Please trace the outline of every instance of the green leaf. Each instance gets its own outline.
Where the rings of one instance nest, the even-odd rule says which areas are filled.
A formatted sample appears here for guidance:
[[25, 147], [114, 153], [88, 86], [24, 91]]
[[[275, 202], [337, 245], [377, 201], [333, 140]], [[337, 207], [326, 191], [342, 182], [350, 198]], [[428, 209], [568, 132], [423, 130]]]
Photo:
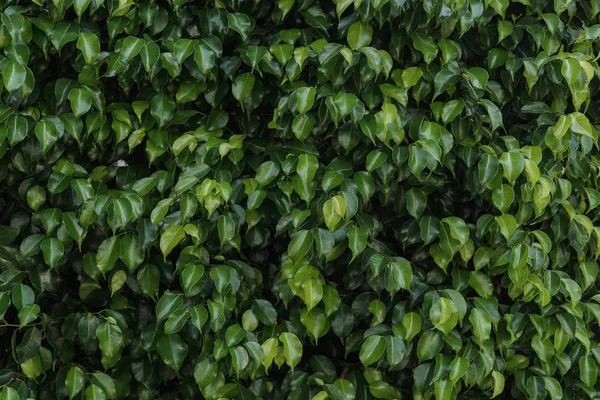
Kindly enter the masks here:
[[217, 375], [218, 363], [211, 363], [207, 358], [197, 363], [194, 373], [194, 378], [198, 386], [202, 389], [209, 385], [214, 379]]
[[445, 400], [449, 400], [452, 398], [453, 388], [451, 383], [446, 379], [441, 379], [434, 382], [435, 393], [436, 399]]
[[598, 134], [596, 130], [590, 123], [588, 118], [583, 114], [579, 112], [571, 113], [571, 124], [570, 129], [574, 132], [581, 135], [588, 137], [597, 142]]
[[232, 86], [232, 93], [235, 98], [241, 103], [243, 108], [243, 101], [250, 96], [254, 87], [256, 79], [254, 75], [250, 73], [245, 73], [237, 76], [234, 80]]
[[111, 296], [115, 296], [113, 295], [122, 288], [124, 284], [127, 279], [127, 274], [124, 270], [119, 270], [112, 275], [110, 283], [111, 292]]
[[45, 119], [38, 122], [35, 127], [35, 133], [36, 137], [41, 145], [42, 151], [44, 153], [48, 152], [50, 149], [59, 138], [60, 134], [57, 130], [56, 126], [48, 120]]
[[409, 189], [406, 194], [406, 205], [408, 213], [416, 219], [420, 218], [427, 205], [427, 199], [426, 195], [423, 191], [416, 189]]
[[195, 293], [195, 287], [201, 280], [204, 275], [205, 271], [205, 267], [201, 264], [197, 263], [189, 263], [183, 270], [181, 276], [181, 280], [182, 286], [185, 292], [187, 297], [191, 297]]
[[397, 365], [403, 360], [406, 355], [406, 347], [404, 342], [399, 338], [392, 336], [388, 336], [385, 338], [386, 342], [386, 355], [388, 363], [392, 368]]
[[150, 112], [152, 116], [158, 123], [161, 127], [166, 125], [173, 117], [175, 113], [176, 105], [175, 101], [174, 101], [163, 93], [161, 93], [152, 97], [150, 105]]
[[405, 340], [409, 341], [417, 335], [421, 331], [422, 325], [422, 317], [418, 313], [414, 312], [410, 312], [405, 315], [402, 324], [406, 332]]
[[370, 152], [367, 156], [366, 164], [367, 170], [370, 174], [374, 170], [375, 170], [382, 166], [386, 161], [389, 156], [385, 153], [375, 150]]
[[411, 36], [414, 48], [423, 54], [424, 59], [427, 64], [431, 63], [436, 56], [438, 52], [438, 48], [435, 43], [431, 37], [424, 34], [418, 32], [414, 32]]
[[272, 325], [276, 323], [277, 317], [277, 312], [273, 306], [268, 300], [258, 299], [253, 302], [252, 306], [252, 310], [261, 323], [268, 325]]
[[59, 240], [55, 238], [46, 238], [41, 241], [40, 245], [44, 258], [44, 262], [51, 268], [55, 268], [63, 256], [65, 251], [63, 243]]
[[505, 214], [500, 216], [495, 217], [495, 221], [496, 221], [499, 227], [501, 233], [507, 241], [511, 238], [518, 226], [517, 222], [514, 216], [509, 214]]
[[443, 345], [442, 337], [438, 331], [430, 329], [424, 332], [421, 336], [418, 342], [417, 347], [417, 356], [420, 362], [426, 361], [434, 358], [440, 351]]
[[477, 293], [480, 296], [487, 299], [491, 297], [493, 293], [493, 285], [489, 277], [481, 272], [471, 272], [468, 283]]
[[307, 307], [308, 311], [314, 308], [321, 300], [323, 296], [323, 285], [316, 279], [308, 279], [303, 282], [301, 286], [303, 291], [302, 297]]
[[248, 352], [245, 348], [241, 346], [237, 346], [237, 347], [229, 349], [229, 353], [231, 357], [232, 363], [237, 376], [239, 376], [240, 372], [244, 370], [248, 365], [250, 360], [249, 357]]
[[268, 338], [261, 346], [264, 354], [264, 358], [262, 363], [266, 371], [267, 371], [272, 364], [274, 359], [278, 354], [279, 342], [277, 338]]
[[495, 178], [499, 171], [500, 161], [496, 156], [489, 154], [485, 154], [482, 158], [478, 165], [478, 169], [479, 179], [482, 185], [485, 186]]
[[125, 62], [129, 62], [140, 53], [141, 49], [145, 46], [145, 41], [139, 37], [129, 36], [122, 41], [121, 52], [121, 57]]
[[89, 0], [74, 0], [73, 2], [73, 6], [78, 18], [82, 18], [81, 17], [89, 5], [91, 1]]
[[18, 317], [21, 328], [22, 327], [36, 320], [41, 310], [39, 304], [28, 304], [23, 306], [22, 306], [18, 313]]
[[352, 50], [358, 50], [370, 44], [372, 39], [373, 32], [373, 28], [369, 23], [361, 21], [357, 21], [351, 25], [348, 29], [348, 33], [347, 38], [348, 44]]
[[494, 205], [500, 212], [505, 213], [510, 207], [514, 201], [515, 196], [513, 188], [510, 185], [502, 184], [494, 190], [492, 197]]
[[156, 306], [156, 318], [158, 322], [164, 320], [176, 310], [182, 306], [184, 300], [181, 294], [169, 292], [165, 292], [158, 302]]
[[524, 244], [519, 244], [511, 249], [510, 256], [508, 275], [513, 284], [519, 288], [523, 288], [527, 281], [529, 271], [526, 265], [529, 253], [529, 247]]
[[434, 85], [435, 89], [434, 98], [445, 92], [455, 84], [459, 81], [459, 76], [454, 72], [450, 70], [446, 69], [441, 69], [436, 75], [434, 79]]
[[174, 370], [178, 371], [188, 353], [188, 346], [179, 335], [175, 334], [163, 335], [158, 338], [157, 345], [157, 349], [158, 353], [165, 364]]
[[359, 353], [359, 357], [361, 362], [365, 368], [375, 363], [382, 357], [385, 352], [386, 348], [386, 342], [384, 337], [378, 335], [374, 335], [367, 338], [362, 345]]
[[209, 274], [211, 278], [215, 285], [215, 289], [220, 293], [226, 293], [230, 289], [231, 273], [229, 269], [221, 266], [212, 267]]
[[525, 162], [524, 158], [522, 154], [517, 152], [506, 152], [501, 155], [500, 162], [502, 164], [504, 177], [508, 180], [511, 185], [514, 185], [516, 179], [520, 176], [523, 171], [525, 167]]
[[99, 341], [99, 346], [104, 356], [111, 358], [117, 355], [121, 350], [123, 346], [123, 335], [121, 330], [114, 322], [110, 320], [99, 325], [96, 332], [96, 335]]
[[24, 362], [33, 358], [40, 352], [41, 345], [42, 339], [42, 333], [39, 329], [35, 327], [30, 327], [25, 333], [21, 342], [16, 348], [16, 355], [15, 359], [19, 362]]
[[367, 245], [367, 238], [368, 234], [366, 229], [360, 227], [354, 226], [348, 231], [347, 236], [349, 241], [348, 245], [352, 252], [352, 256], [351, 261], [352, 261], [359, 255], [364, 251]]
[[176, 225], [168, 228], [162, 233], [160, 240], [160, 248], [164, 258], [166, 258], [171, 252], [184, 238], [186, 234], [184, 227], [180, 225]]
[[19, 400], [20, 398], [19, 394], [16, 390], [11, 387], [7, 386], [5, 386], [0, 393], [0, 400]]
[[454, 384], [467, 373], [469, 365], [469, 361], [465, 358], [456, 356], [450, 365], [450, 374], [449, 376], [452, 383]]
[[89, 386], [88, 386], [85, 391], [85, 398], [91, 400], [105, 400], [106, 396], [103, 390], [99, 387], [93, 384]]
[[402, 258], [398, 258], [398, 259], [391, 261], [385, 268], [384, 284], [385, 288], [392, 296], [401, 289], [410, 290], [410, 286], [413, 279], [413, 272], [410, 263], [406, 260]]
[[68, 97], [75, 117], [79, 117], [83, 115], [89, 111], [92, 105], [92, 96], [90, 92], [85, 88], [77, 88], [72, 90], [71, 91]]
[[225, 335], [225, 342], [227, 347], [231, 347], [236, 345], [241, 342], [246, 335], [246, 333], [239, 324], [234, 324], [227, 329]]
[[279, 166], [272, 161], [267, 161], [260, 165], [257, 170], [256, 175], [256, 179], [259, 185], [262, 187], [266, 186], [273, 182], [278, 175], [280, 171]]
[[364, 202], [368, 202], [371, 197], [374, 193], [375, 189], [374, 181], [371, 175], [366, 172], [362, 171], [358, 172], [354, 175], [354, 181], [356, 184], [359, 192]]
[[509, 4], [509, 0], [490, 0], [488, 4], [502, 17], [500, 18], [504, 18], [505, 14], [505, 12]]
[[22, 87], [25, 82], [27, 73], [27, 67], [13, 62], [8, 62], [4, 68], [2, 73], [4, 88], [10, 93]]
[[121, 250], [120, 241], [120, 237], [114, 236], [103, 241], [98, 249], [96, 256], [96, 261], [98, 270], [105, 276], [107, 272], [108, 272], [114, 268], [116, 263], [120, 256]]
[[159, 61], [161, 53], [159, 47], [156, 43], [150, 42], [146, 42], [144, 46], [140, 49], [140, 56], [146, 72], [150, 74], [155, 64]]
[[69, 369], [66, 377], [65, 384], [70, 399], [72, 399], [80, 393], [83, 389], [85, 382], [85, 373], [78, 366], [74, 366]]
[[194, 60], [198, 68], [203, 74], [207, 74], [213, 68], [215, 64], [215, 53], [206, 45], [200, 42], [197, 46], [194, 52]]
[[[84, 59], [87, 64], [94, 64], [98, 58], [101, 50], [99, 38], [95, 34], [86, 32], [81, 32], [77, 40], [76, 47], [82, 52]], [[75, 0], [75, 4], [85, 2], [89, 3], [89, 0]]]
[[562, 388], [559, 382], [555, 379], [551, 377], [544, 377], [544, 380], [545, 386], [548, 390], [549, 395], [550, 393], [550, 398], [553, 400], [558, 400], [563, 398], [563, 393]]
[[457, 309], [453, 302], [449, 299], [441, 298], [434, 302], [430, 310], [430, 318], [435, 328], [447, 335], [456, 325], [458, 321], [458, 316]]
[[190, 307], [190, 318], [193, 325], [202, 333], [202, 328], [208, 319], [208, 312], [204, 306], [198, 305], [199, 306]]
[[419, 82], [423, 75], [423, 72], [421, 68], [415, 66], [404, 69], [402, 73], [401, 77], [404, 87], [409, 88], [413, 87]]
[[30, 188], [27, 192], [27, 202], [30, 207], [36, 212], [46, 201], [46, 191], [41, 186], [37, 185]]
[[252, 22], [249, 17], [245, 14], [239, 13], [231, 13], [227, 15], [228, 27], [238, 33], [241, 37], [242, 41], [245, 42], [248, 35], [252, 28]]
[[310, 250], [312, 246], [313, 242], [313, 238], [311, 232], [307, 230], [298, 231], [289, 244], [288, 249], [288, 253], [289, 257], [295, 260], [298, 260], [305, 256]]
[[10, 297], [8, 293], [6, 292], [0, 292], [0, 319], [3, 319], [6, 312], [11, 303]]
[[295, 367], [299, 363], [302, 357], [302, 343], [295, 334], [287, 332], [283, 332], [279, 337], [279, 341], [283, 344], [283, 353], [287, 364], [291, 369], [293, 373]]
[[144, 260], [144, 255], [143, 250], [139, 241], [137, 234], [133, 233], [128, 233], [120, 238], [120, 259], [123, 261], [130, 271], [132, 271], [140, 265], [141, 265]]
[[333, 236], [329, 231], [320, 228], [316, 228], [311, 230], [312, 236], [313, 236], [317, 252], [320, 257], [330, 252], [333, 248], [335, 244], [335, 240]]
[[315, 101], [316, 91], [314, 87], [304, 87], [297, 89], [296, 93], [297, 105], [297, 109], [299, 114], [304, 114], [310, 110], [313, 106]]
[[91, 374], [91, 380], [93, 384], [101, 389], [106, 394], [109, 399], [115, 398], [117, 395], [115, 384], [112, 378], [106, 374], [100, 372], [96, 372]]
[[226, 244], [230, 242], [234, 237], [236, 232], [235, 223], [231, 217], [227, 215], [220, 215], [217, 226], [218, 230], [218, 234], [221, 248]]
[[198, 98], [200, 94], [206, 90], [206, 85], [202, 83], [192, 82], [185, 82], [180, 85], [176, 95], [176, 100], [177, 104], [182, 104], [194, 101]]
[[22, 284], [18, 284], [13, 288], [11, 292], [12, 302], [19, 311], [23, 306], [29, 305], [35, 303], [35, 295], [32, 289], [27, 285]]
[[298, 157], [298, 162], [296, 170], [303, 182], [308, 183], [313, 180], [316, 172], [319, 166], [318, 158], [316, 156], [308, 154], [303, 154]]
[[583, 383], [588, 386], [592, 387], [596, 384], [598, 376], [598, 367], [596, 361], [592, 358], [588, 356], [582, 356], [579, 360], [579, 364], [580, 378]]
[[480, 342], [490, 339], [491, 329], [491, 322], [490, 318], [486, 312], [481, 310], [477, 308], [473, 308], [469, 316], [469, 320], [473, 327], [473, 334], [477, 337]]

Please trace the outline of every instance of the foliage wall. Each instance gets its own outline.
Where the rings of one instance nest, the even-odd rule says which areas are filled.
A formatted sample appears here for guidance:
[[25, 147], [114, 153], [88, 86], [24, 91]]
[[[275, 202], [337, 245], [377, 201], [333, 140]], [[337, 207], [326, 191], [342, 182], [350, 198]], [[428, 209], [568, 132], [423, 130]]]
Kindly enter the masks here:
[[0, 399], [359, 399], [583, 399], [598, 396], [600, 300], [597, 259], [600, 254], [599, 75], [600, 0], [212, 0], [1, 0], [0, 10]]

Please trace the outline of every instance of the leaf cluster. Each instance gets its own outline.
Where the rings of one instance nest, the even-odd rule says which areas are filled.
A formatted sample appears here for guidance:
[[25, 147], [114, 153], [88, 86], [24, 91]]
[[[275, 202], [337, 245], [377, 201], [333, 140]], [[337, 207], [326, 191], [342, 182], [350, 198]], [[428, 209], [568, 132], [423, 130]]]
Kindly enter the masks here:
[[0, 399], [268, 399], [311, 400], [432, 399], [595, 399], [600, 389], [600, 290], [598, 260], [600, 253], [600, 149], [597, 142], [600, 125], [600, 0], [230, 0], [202, 1], [176, 0], [0, 0], [0, 350]]

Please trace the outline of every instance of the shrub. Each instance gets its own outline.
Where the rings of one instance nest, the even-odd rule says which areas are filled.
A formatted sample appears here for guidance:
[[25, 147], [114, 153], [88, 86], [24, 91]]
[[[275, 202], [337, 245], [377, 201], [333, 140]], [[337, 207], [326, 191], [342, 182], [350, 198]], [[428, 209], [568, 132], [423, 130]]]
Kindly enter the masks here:
[[0, 399], [52, 398], [101, 399], [478, 399], [580, 399], [598, 396], [600, 296], [598, 285], [600, 174], [598, 139], [599, 101], [600, 2], [567, 0], [358, 0], [198, 1], [176, 0], [3, 0], [1, 4], [0, 201]]

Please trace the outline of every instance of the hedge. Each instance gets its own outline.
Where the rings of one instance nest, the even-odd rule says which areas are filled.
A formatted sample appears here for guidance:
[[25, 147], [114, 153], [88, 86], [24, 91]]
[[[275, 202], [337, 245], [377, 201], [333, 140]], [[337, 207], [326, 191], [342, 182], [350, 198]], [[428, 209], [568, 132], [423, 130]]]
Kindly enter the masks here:
[[283, 399], [298, 400], [437, 399], [597, 399], [600, 358], [600, 297], [597, 260], [600, 255], [600, 169], [599, 0], [214, 0], [1, 0], [0, 10], [0, 399]]

